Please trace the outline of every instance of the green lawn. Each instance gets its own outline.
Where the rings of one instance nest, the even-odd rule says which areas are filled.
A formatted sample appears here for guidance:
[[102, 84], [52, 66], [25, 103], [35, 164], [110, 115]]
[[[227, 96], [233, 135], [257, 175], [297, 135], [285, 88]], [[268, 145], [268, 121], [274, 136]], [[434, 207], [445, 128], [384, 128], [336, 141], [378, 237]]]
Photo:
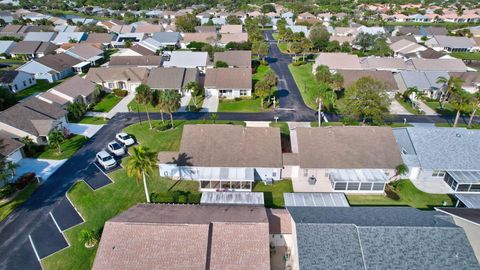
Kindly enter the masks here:
[[[145, 106], [141, 104], [138, 104], [134, 98], [128, 105], [130, 111], [135, 112], [139, 111], [140, 112], [145, 112], [146, 110]], [[150, 104], [147, 105], [148, 112], [159, 112], [158, 108], [156, 108]]]
[[50, 83], [46, 80], [37, 80], [37, 84], [28, 88], [25, 89], [15, 94], [17, 101], [21, 100], [34, 94], [44, 92], [57, 85], [63, 82], [65, 79], [64, 80], [60, 80], [53, 83]]
[[[210, 124], [214, 123], [210, 120], [200, 120], [194, 121], [176, 120], [174, 121], [176, 128], [164, 131], [159, 131], [157, 127], [161, 126], [161, 121], [157, 121], [152, 121], [153, 130], [150, 130], [147, 122], [139, 123], [132, 125], [124, 129], [125, 132], [132, 135], [142, 144], [148, 146], [151, 150], [156, 152], [163, 151], [178, 151], [180, 146], [181, 137], [184, 124]], [[217, 120], [215, 124], [232, 124], [245, 125], [245, 123], [241, 121], [221, 121]]]
[[262, 112], [267, 111], [269, 110], [267, 102], [264, 102], [263, 106], [265, 107], [261, 108], [260, 99], [258, 98], [243, 98], [245, 99], [237, 100], [220, 100], [218, 108], [219, 113], [220, 112]]
[[[350, 124], [347, 125], [341, 122], [322, 122], [322, 127], [333, 126], [358, 126], [362, 123], [358, 122], [354, 122]], [[410, 127], [414, 126], [408, 123], [406, 124], [398, 122], [394, 122], [392, 123], [385, 124], [385, 126], [389, 126], [393, 128], [406, 127]], [[311, 126], [314, 127], [318, 127], [318, 121], [314, 121], [316, 122], [311, 122]]]
[[109, 123], [108, 122], [108, 120], [104, 118], [100, 117], [90, 116], [83, 116], [78, 123], [83, 124], [101, 125]]
[[107, 95], [101, 100], [101, 101], [94, 105], [94, 106], [92, 109], [92, 111], [97, 112], [108, 112], [120, 102], [122, 98], [116, 96], [115, 94], [111, 93]]
[[[453, 123], [435, 123], [435, 126], [438, 127], [453, 127]], [[471, 125], [470, 129], [480, 129], [480, 124], [472, 123], [472, 127]], [[463, 123], [459, 123], [458, 122], [457, 127], [462, 128], [467, 128], [467, 124]]]
[[255, 83], [263, 79], [263, 78], [266, 74], [266, 73], [270, 71], [272, 69], [267, 65], [261, 65], [257, 67], [256, 71], [252, 76], [253, 85], [254, 87]]
[[42, 153], [38, 156], [38, 158], [43, 159], [52, 159], [56, 160], [67, 159], [73, 155], [88, 139], [81, 135], [74, 135], [74, 136], [64, 141], [61, 145], [62, 152], [60, 154], [58, 153], [56, 148], [48, 147], [47, 150]]
[[[135, 179], [127, 176], [125, 168], [108, 175], [113, 179], [114, 183], [96, 191], [92, 191], [91, 188], [82, 181], [77, 183], [69, 190], [68, 195], [77, 209], [85, 220], [85, 223], [67, 230], [65, 234], [71, 246], [41, 261], [44, 269], [91, 269], [95, 255], [97, 247], [90, 249], [85, 248], [78, 238], [79, 234], [82, 229], [92, 229], [96, 231], [101, 231], [105, 222], [115, 216], [136, 204], [145, 202], [145, 196], [142, 185], [137, 185]], [[193, 191], [198, 191], [198, 183], [194, 181], [174, 181], [160, 177], [155, 169], [155, 174], [148, 179], [149, 192], [162, 192], [170, 190]]]
[[347, 198], [351, 206], [358, 206], [375, 205], [380, 206], [409, 205], [409, 206], [421, 209], [431, 209], [436, 206], [453, 206], [453, 200], [449, 195], [443, 194], [431, 194], [423, 192], [417, 189], [410, 180], [400, 180], [397, 185], [396, 192], [400, 198], [400, 199], [396, 201], [383, 195], [347, 195]]
[[298, 66], [289, 65], [289, 69], [299, 89], [301, 94], [304, 101], [307, 106], [313, 109], [317, 109], [317, 97], [323, 93], [328, 90], [328, 86], [323, 83], [317, 82], [312, 72], [312, 62], [304, 65]]
[[12, 199], [8, 201], [1, 203], [0, 201], [0, 221], [4, 219], [16, 208], [25, 202], [36, 189], [38, 187], [38, 183], [35, 182], [30, 184], [22, 190], [18, 192], [16, 196]]
[[288, 43], [284, 42], [279, 42], [281, 43], [277, 43], [277, 46], [282, 53], [286, 54], [290, 54], [290, 52], [288, 50]]
[[288, 135], [290, 134], [290, 130], [287, 123], [285, 122], [280, 122], [274, 123], [276, 122], [271, 122], [270, 125], [270, 127], [279, 127], [280, 129], [281, 134]]
[[472, 52], [474, 53], [468, 52], [452, 52], [451, 55], [452, 56], [456, 58], [458, 58], [464, 60], [474, 60], [479, 61], [480, 59], [480, 52]]
[[291, 180], [283, 180], [275, 182], [273, 185], [266, 185], [262, 182], [256, 182], [252, 192], [264, 192], [265, 207], [270, 208], [284, 208], [285, 204], [284, 203], [283, 193], [293, 192], [293, 189]]
[[204, 96], [197, 96], [196, 99], [196, 107], [195, 105], [195, 101], [193, 95], [189, 102], [189, 104], [186, 110], [190, 112], [201, 111], [203, 102], [204, 100]]

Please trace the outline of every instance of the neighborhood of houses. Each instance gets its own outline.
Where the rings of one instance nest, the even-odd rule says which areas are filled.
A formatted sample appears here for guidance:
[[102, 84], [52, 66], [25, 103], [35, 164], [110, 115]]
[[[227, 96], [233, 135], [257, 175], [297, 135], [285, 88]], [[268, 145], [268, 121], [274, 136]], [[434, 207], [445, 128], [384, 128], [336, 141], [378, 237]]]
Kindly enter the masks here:
[[[0, 239], [8, 239], [6, 227], [26, 213], [14, 210], [32, 198], [55, 191], [54, 203], [39, 204], [38, 224], [18, 231], [19, 253], [5, 257], [5, 264], [25, 269], [432, 269], [480, 269], [480, 133], [477, 110], [480, 106], [480, 9], [418, 5], [361, 4], [358, 11], [363, 20], [381, 20], [374, 26], [351, 20], [348, 13], [296, 12], [271, 2], [272, 11], [255, 8], [248, 12], [194, 6], [179, 10], [131, 11], [137, 20], [131, 24], [117, 19], [96, 19], [115, 12], [102, 7], [88, 7], [89, 16], [59, 16], [23, 9], [0, 12], [0, 88], [0, 142], [1, 171], [0, 197]], [[364, 114], [361, 122], [340, 120], [342, 96], [367, 78], [384, 90], [392, 123], [369, 123]], [[314, 89], [332, 84], [325, 77], [341, 77], [334, 99], [328, 110], [326, 93]], [[309, 120], [295, 121], [299, 108], [310, 114]], [[320, 28], [328, 46], [315, 44]], [[470, 100], [460, 102], [459, 92], [467, 94]], [[61, 167], [78, 169], [67, 176]], [[193, 27], [184, 27], [184, 20], [193, 19]], [[310, 87], [317, 92], [312, 107]], [[462, 24], [461, 28], [451, 29], [450, 24]], [[459, 124], [459, 117], [466, 118], [465, 124]], [[308, 44], [298, 50], [296, 43]], [[388, 53], [370, 53], [378, 49]]]

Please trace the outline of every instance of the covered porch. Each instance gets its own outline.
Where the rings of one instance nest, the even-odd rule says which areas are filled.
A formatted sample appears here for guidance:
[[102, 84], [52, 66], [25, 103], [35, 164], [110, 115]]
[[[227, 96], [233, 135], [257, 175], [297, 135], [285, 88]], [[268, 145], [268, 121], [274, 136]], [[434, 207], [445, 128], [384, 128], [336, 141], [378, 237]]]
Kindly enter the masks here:
[[386, 183], [389, 181], [386, 173], [381, 169], [335, 169], [328, 172], [330, 182], [332, 186], [335, 191], [356, 192], [364, 192], [368, 193], [371, 192], [380, 193], [384, 191]]
[[454, 192], [480, 192], [480, 171], [449, 171], [448, 170], [444, 180], [450, 187]]
[[200, 190], [203, 191], [251, 191], [253, 186], [254, 178], [254, 168], [215, 168], [203, 167], [198, 169], [197, 176], [200, 182]]

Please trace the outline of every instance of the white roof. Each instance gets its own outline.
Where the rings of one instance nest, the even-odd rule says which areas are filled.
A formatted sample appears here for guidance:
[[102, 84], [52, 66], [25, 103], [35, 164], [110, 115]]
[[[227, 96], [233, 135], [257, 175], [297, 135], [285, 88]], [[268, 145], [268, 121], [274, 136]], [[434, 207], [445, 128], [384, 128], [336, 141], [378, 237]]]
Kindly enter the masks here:
[[233, 204], [254, 205], [264, 205], [264, 196], [263, 192], [202, 192], [200, 204]]
[[58, 33], [54, 40], [52, 42], [55, 44], [60, 44], [69, 43], [71, 39], [75, 39], [78, 42], [80, 42], [84, 36], [86, 34], [83, 32], [62, 32]]
[[207, 65], [208, 57], [208, 52], [201, 52], [181, 51], [172, 51], [169, 61], [164, 62], [164, 67], [183, 67], [187, 68], [198, 67], [204, 67]]
[[297, 206], [306, 207], [350, 207], [344, 193], [336, 192], [302, 192], [300, 193], [284, 193], [284, 199], [286, 207], [293, 207]]

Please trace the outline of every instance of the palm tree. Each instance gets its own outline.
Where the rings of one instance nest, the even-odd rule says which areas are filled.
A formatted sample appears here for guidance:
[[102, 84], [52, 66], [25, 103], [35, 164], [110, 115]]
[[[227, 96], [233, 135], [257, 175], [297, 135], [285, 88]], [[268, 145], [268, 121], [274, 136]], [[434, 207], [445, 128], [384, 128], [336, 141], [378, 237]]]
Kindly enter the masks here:
[[153, 97], [153, 93], [151, 89], [148, 85], [142, 84], [140, 84], [136, 89], [136, 94], [135, 98], [138, 104], [141, 104], [145, 106], [145, 108], [150, 129], [152, 129], [152, 126], [148, 110], [148, 106], [152, 101]]
[[51, 131], [48, 135], [48, 140], [50, 145], [54, 147], [57, 147], [57, 151], [59, 155], [62, 151], [61, 147], [61, 143], [64, 142], [65, 138], [63, 133], [59, 130], [53, 130], [55, 131]]
[[11, 177], [13, 178], [16, 174], [16, 167], [17, 169], [19, 165], [14, 163], [15, 162], [9, 161], [8, 162], [6, 165], [6, 169]]
[[439, 78], [438, 76], [436, 83], [439, 84], [443, 84], [444, 86], [444, 90], [443, 95], [440, 100], [440, 104], [443, 109], [444, 105], [449, 96], [455, 91], [462, 88], [463, 81], [462, 79], [458, 77], [452, 76], [447, 79], [446, 77], [440, 76]]
[[186, 90], [190, 91], [192, 96], [194, 100], [194, 104], [197, 109], [197, 97], [199, 96], [203, 96], [204, 92], [204, 88], [199, 83], [195, 81], [190, 81], [192, 82], [187, 83], [185, 87]]
[[472, 109], [472, 111], [469, 119], [468, 126], [466, 127], [470, 128], [473, 121], [474, 116], [475, 116], [477, 111], [480, 107], [480, 92], [477, 92], [472, 95], [471, 103]]
[[172, 128], [174, 128], [173, 115], [173, 113], [180, 109], [181, 105], [181, 96], [178, 92], [177, 90], [166, 90], [164, 94], [164, 98], [166, 103], [166, 110], [169, 114], [170, 116], [171, 124]]
[[155, 152], [151, 151], [146, 147], [141, 146], [137, 146], [132, 148], [132, 154], [126, 165], [127, 175], [130, 177], [134, 175], [138, 185], [142, 179], [143, 181], [144, 189], [147, 203], [150, 203], [150, 199], [146, 179], [146, 177], [151, 175], [155, 168], [157, 160]]
[[470, 108], [471, 104], [471, 94], [468, 92], [464, 90], [459, 90], [455, 91], [451, 94], [450, 103], [453, 108], [457, 110], [455, 119], [453, 127], [456, 127], [461, 113], [466, 111]]

